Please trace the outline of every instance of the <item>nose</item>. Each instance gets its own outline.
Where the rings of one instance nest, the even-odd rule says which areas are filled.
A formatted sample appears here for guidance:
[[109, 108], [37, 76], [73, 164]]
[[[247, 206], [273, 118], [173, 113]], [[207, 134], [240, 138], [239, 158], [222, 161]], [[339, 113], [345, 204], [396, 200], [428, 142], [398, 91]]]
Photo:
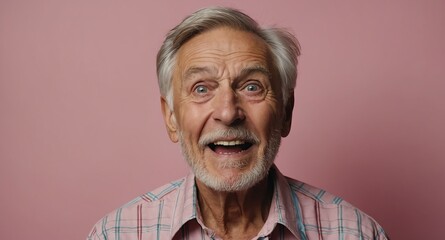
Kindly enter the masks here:
[[243, 110], [240, 106], [239, 98], [232, 88], [228, 88], [226, 89], [221, 89], [217, 95], [214, 99], [213, 106], [213, 118], [214, 120], [223, 124], [227, 126], [232, 126], [240, 123], [245, 119], [245, 115]]

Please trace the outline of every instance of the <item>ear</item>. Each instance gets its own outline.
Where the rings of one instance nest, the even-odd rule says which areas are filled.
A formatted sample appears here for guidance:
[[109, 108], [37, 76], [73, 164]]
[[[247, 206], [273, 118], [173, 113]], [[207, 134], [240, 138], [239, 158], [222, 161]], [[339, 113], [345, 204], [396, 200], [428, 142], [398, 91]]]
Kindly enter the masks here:
[[294, 91], [290, 92], [288, 99], [284, 108], [285, 111], [283, 121], [283, 127], [281, 132], [281, 136], [283, 137], [287, 137], [291, 129], [292, 117], [293, 110], [294, 106]]
[[178, 142], [178, 132], [176, 119], [174, 113], [171, 109], [166, 100], [164, 97], [161, 97], [161, 107], [168, 135], [172, 142]]

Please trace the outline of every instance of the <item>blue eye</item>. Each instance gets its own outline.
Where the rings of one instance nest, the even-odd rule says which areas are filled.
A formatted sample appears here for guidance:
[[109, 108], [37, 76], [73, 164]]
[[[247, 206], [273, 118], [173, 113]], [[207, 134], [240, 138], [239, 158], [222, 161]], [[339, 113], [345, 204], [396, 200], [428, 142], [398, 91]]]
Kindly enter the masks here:
[[202, 85], [200, 85], [195, 88], [195, 92], [201, 94], [206, 93], [208, 92], [208, 88]]
[[246, 90], [251, 92], [256, 91], [260, 90], [259, 89], [259, 86], [256, 84], [248, 84], [245, 88]]

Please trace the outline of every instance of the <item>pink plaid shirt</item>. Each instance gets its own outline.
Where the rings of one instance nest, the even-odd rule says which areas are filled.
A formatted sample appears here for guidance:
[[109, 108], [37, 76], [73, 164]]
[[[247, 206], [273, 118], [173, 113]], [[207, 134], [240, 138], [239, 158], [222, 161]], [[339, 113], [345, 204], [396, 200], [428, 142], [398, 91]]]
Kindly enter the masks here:
[[[269, 175], [274, 177], [274, 192], [268, 217], [263, 227], [254, 239], [327, 239], [374, 239], [383, 240], [388, 238], [381, 226], [370, 217], [356, 208], [341, 199], [330, 194], [325, 191], [286, 177], [281, 174], [275, 166]], [[183, 239], [220, 239], [213, 231], [204, 225], [202, 219], [197, 202], [196, 188], [194, 177], [191, 173], [186, 178], [173, 182], [137, 198], [118, 209], [107, 215], [94, 226], [87, 239], [92, 240], [102, 240]]]

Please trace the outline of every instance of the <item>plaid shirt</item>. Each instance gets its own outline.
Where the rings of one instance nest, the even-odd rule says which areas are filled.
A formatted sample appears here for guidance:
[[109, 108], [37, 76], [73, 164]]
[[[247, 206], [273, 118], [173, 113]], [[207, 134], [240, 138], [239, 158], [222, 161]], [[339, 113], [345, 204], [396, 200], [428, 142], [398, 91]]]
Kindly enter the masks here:
[[[254, 239], [297, 239], [301, 240], [310, 239], [366, 239], [383, 240], [388, 238], [381, 226], [370, 217], [356, 208], [341, 199], [322, 190], [284, 176], [279, 172], [277, 168], [273, 167], [274, 174], [269, 175], [274, 177], [274, 192], [268, 217], [263, 227]], [[194, 177], [191, 173], [186, 178], [173, 182], [137, 198], [111, 213], [107, 215], [94, 226], [87, 239], [92, 240], [100, 240], [185, 239], [219, 239], [212, 230], [204, 226], [197, 201], [197, 195]]]

